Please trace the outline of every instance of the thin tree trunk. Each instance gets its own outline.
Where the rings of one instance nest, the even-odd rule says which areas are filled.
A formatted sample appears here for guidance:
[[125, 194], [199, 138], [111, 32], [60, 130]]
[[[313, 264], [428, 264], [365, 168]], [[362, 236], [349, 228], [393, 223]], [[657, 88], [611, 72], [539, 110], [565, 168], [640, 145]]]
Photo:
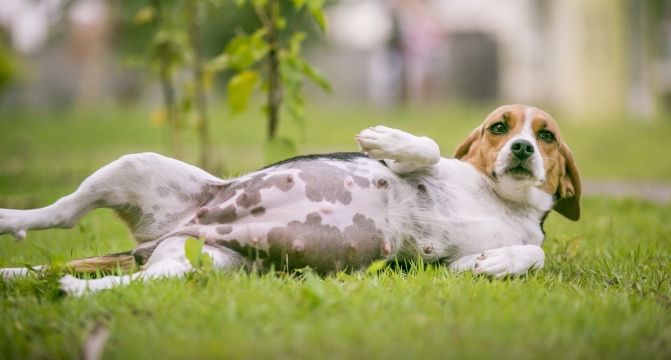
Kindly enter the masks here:
[[282, 100], [282, 93], [279, 70], [279, 52], [278, 54], [279, 45], [277, 23], [276, 21], [279, 16], [279, 0], [269, 0], [267, 13], [269, 18], [267, 41], [270, 47], [268, 55], [268, 92], [267, 96], [268, 108], [268, 140], [272, 140], [275, 138], [279, 121], [279, 111]]
[[[179, 115], [177, 107], [176, 92], [172, 79], [169, 59], [165, 56], [161, 56], [159, 67], [159, 74], [163, 98], [169, 130], [169, 136], [168, 134], [170, 152], [173, 157], [181, 159], [181, 141], [179, 131]], [[162, 26], [163, 16], [161, 4], [160, 0], [153, 0], [154, 6], [157, 10], [157, 21], [159, 29]]]
[[204, 169], [209, 169], [211, 165], [210, 158], [210, 140], [209, 127], [208, 108], [206, 91], [203, 77], [204, 73], [202, 57], [202, 51], [200, 39], [200, 30], [199, 26], [200, 16], [200, 11], [199, 0], [188, 0], [188, 18], [189, 36], [193, 61], [192, 68], [194, 80], [195, 102], [198, 119], [198, 131], [200, 146], [200, 164]]
[[172, 156], [178, 159], [181, 159], [181, 141], [179, 131], [179, 122], [176, 101], [176, 95], [170, 72], [170, 66], [167, 60], [162, 59], [160, 65], [160, 79], [166, 115], [169, 127], [170, 151]]

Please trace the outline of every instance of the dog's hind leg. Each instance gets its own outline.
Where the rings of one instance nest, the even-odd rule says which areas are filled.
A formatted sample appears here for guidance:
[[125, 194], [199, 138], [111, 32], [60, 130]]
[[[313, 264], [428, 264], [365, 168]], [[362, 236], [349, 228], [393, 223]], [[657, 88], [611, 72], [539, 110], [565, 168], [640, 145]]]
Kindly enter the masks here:
[[114, 209], [129, 226], [136, 240], [142, 242], [154, 239], [170, 231], [180, 221], [212, 198], [217, 188], [225, 186], [226, 182], [198, 168], [174, 159], [151, 153], [126, 155], [103, 167], [84, 180], [75, 192], [58, 200], [53, 204], [40, 209], [22, 210], [0, 209], [0, 234], [12, 234], [19, 239], [25, 237], [27, 230], [55, 228], [69, 228], [75, 225], [80, 218], [93, 209], [102, 207]]
[[[173, 237], [164, 240], [160, 243], [149, 258], [142, 270], [131, 275], [113, 276], [106, 276], [100, 279], [84, 280], [67, 275], [60, 280], [61, 288], [67, 293], [78, 296], [87, 291], [94, 292], [128, 284], [134, 281], [143, 281], [160, 278], [181, 277], [194, 270], [192, 266], [185, 256], [185, 243], [186, 237]], [[205, 245], [202, 251], [213, 259], [213, 268], [221, 270], [234, 269], [247, 265], [245, 258], [240, 254], [228, 249]]]

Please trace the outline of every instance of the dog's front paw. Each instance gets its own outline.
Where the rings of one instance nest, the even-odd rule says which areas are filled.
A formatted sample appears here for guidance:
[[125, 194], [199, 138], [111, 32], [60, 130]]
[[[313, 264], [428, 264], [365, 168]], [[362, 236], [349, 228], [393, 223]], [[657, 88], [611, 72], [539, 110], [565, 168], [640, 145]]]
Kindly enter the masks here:
[[523, 246], [515, 246], [499, 248], [485, 251], [476, 258], [474, 263], [473, 270], [476, 274], [484, 274], [498, 278], [510, 275], [522, 275], [533, 269], [542, 267], [544, 263], [544, 253], [540, 247], [534, 246], [527, 245]]
[[362, 152], [366, 153], [373, 158], [378, 160], [389, 159], [401, 160], [403, 156], [403, 144], [407, 142], [406, 138], [410, 135], [400, 130], [390, 128], [383, 126], [376, 126], [364, 130], [355, 136], [355, 139]]
[[81, 296], [88, 290], [87, 281], [79, 279], [71, 275], [65, 275], [59, 280], [61, 290], [62, 290], [69, 295], [77, 296]]
[[480, 255], [468, 255], [457, 259], [449, 264], [450, 270], [456, 272], [462, 272], [470, 270], [474, 270], [477, 259]]
[[487, 250], [479, 254], [475, 254], [463, 256], [450, 263], [450, 270], [458, 272], [467, 271], [472, 271], [477, 274], [483, 274], [499, 278], [509, 275], [522, 275], [531, 270], [543, 267], [545, 255], [543, 251], [540, 247], [532, 245], [515, 245], [506, 247]]

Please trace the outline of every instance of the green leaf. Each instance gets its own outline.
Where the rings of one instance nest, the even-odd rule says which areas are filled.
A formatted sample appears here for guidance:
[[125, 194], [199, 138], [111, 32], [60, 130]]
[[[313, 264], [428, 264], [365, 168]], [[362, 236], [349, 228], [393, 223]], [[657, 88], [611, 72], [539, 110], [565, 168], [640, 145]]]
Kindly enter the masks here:
[[307, 0], [292, 0], [294, 7], [299, 10], [307, 3]]
[[276, 23], [275, 25], [278, 30], [282, 30], [286, 28], [287, 24], [287, 20], [284, 17], [280, 17], [276, 19]]
[[227, 58], [226, 60], [228, 65], [238, 70], [244, 70], [249, 68], [264, 57], [269, 50], [269, 46], [265, 41], [265, 36], [266, 32], [263, 28], [255, 32], [251, 35], [239, 35], [229, 42], [224, 53], [226, 54]]
[[300, 54], [301, 49], [301, 45], [304, 40], [306, 36], [305, 32], [298, 31], [293, 34], [289, 40], [287, 48], [288, 48], [288, 56], [298, 58]]
[[187, 47], [187, 38], [185, 33], [179, 30], [166, 28], [159, 31], [153, 37], [149, 47], [150, 58], [152, 62], [157, 63], [167, 62], [169, 66], [174, 67], [185, 62], [186, 61]]
[[229, 59], [227, 54], [223, 53], [222, 53], [206, 63], [205, 67], [206, 67], [208, 71], [215, 72], [219, 72], [225, 70], [229, 65]]
[[315, 10], [319, 10], [322, 9], [324, 5], [326, 0], [306, 0], [307, 5], [308, 7], [311, 11]]
[[185, 255], [187, 259], [193, 267], [197, 269], [201, 268], [202, 262], [202, 249], [204, 244], [203, 240], [194, 238], [188, 238], [185, 242], [184, 247]]
[[324, 33], [326, 32], [328, 28], [328, 24], [327, 19], [322, 9], [311, 9], [310, 11], [312, 15], [319, 27]]
[[155, 19], [156, 13], [154, 7], [150, 6], [145, 6], [136, 12], [133, 21], [136, 25], [141, 25], [150, 22]]
[[305, 282], [302, 288], [302, 293], [303, 297], [307, 300], [310, 305], [314, 307], [321, 305], [328, 298], [326, 290], [324, 284], [324, 282], [315, 275], [314, 275], [312, 271], [306, 271], [304, 274]]
[[254, 7], [261, 8], [265, 7], [268, 1], [269, 0], [252, 0], [252, 3]]
[[[214, 6], [218, 7], [221, 6], [225, 5], [228, 1], [229, 0], [209, 0], [208, 2]], [[245, 0], [236, 0], [236, 4], [241, 3], [244, 3]], [[241, 4], [240, 5], [237, 6], [241, 6]]]
[[323, 75], [319, 70], [313, 67], [306, 62], [302, 62], [302, 70], [303, 74], [329, 94], [333, 92], [329, 82]]
[[387, 264], [387, 260], [386, 259], [382, 259], [380, 260], [374, 261], [366, 270], [367, 275], [368, 274], [374, 274], [384, 269]]
[[285, 138], [275, 138], [274, 140], [268, 141], [264, 144], [264, 153], [266, 162], [273, 163], [294, 156], [296, 153], [296, 147], [294, 143], [291, 139]]
[[257, 72], [252, 70], [246, 70], [237, 74], [231, 78], [228, 84], [228, 102], [232, 113], [236, 114], [245, 110], [252, 94], [257, 84], [259, 76]]

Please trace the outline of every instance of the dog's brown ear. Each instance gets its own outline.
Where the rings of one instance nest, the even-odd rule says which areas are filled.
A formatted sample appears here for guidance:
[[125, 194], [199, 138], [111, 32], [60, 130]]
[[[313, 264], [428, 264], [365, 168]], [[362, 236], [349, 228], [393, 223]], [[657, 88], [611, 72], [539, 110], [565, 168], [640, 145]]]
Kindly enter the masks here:
[[477, 147], [473, 146], [478, 143], [479, 143], [481, 136], [482, 131], [482, 127], [478, 127], [473, 130], [461, 144], [456, 149], [454, 154], [454, 158], [458, 159], [462, 159], [466, 157], [471, 151]]
[[581, 178], [573, 156], [568, 146], [561, 141], [559, 151], [559, 159], [560, 171], [557, 192], [557, 200], [553, 209], [570, 220], [577, 221], [580, 217]]

